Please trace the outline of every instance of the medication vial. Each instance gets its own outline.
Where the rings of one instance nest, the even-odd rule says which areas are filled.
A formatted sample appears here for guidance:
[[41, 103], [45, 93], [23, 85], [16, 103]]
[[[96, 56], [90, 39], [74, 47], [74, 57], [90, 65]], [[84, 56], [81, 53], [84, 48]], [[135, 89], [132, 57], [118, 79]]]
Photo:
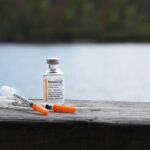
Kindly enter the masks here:
[[49, 65], [49, 69], [44, 73], [43, 78], [43, 85], [44, 99], [46, 103], [51, 103], [55, 104], [53, 103], [63, 104], [64, 102], [64, 76], [62, 71], [58, 68], [59, 62], [59, 58], [51, 58], [47, 59], [47, 64]]

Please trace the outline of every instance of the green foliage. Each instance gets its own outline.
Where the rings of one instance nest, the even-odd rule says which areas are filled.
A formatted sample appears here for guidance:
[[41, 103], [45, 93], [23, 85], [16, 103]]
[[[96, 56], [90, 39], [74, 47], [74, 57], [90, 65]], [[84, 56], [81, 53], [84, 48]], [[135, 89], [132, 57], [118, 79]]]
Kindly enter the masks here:
[[82, 41], [93, 41], [97, 42], [118, 41], [150, 41], [150, 24], [149, 17], [150, 12], [147, 6], [146, 0], [141, 1], [117, 0], [52, 0], [0, 0], [0, 41], [13, 42], [59, 42]]

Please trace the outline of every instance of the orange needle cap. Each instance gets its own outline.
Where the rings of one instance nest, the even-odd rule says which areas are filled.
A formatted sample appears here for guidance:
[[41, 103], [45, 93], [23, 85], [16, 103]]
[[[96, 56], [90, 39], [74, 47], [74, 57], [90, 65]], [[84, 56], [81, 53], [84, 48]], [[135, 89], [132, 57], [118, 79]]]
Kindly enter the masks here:
[[69, 113], [74, 113], [78, 110], [77, 109], [76, 107], [67, 106], [56, 104], [54, 104], [53, 107], [53, 111], [56, 112]]
[[41, 113], [43, 115], [47, 116], [49, 114], [49, 110], [40, 105], [41, 104], [36, 103], [32, 105], [33, 110], [34, 110]]

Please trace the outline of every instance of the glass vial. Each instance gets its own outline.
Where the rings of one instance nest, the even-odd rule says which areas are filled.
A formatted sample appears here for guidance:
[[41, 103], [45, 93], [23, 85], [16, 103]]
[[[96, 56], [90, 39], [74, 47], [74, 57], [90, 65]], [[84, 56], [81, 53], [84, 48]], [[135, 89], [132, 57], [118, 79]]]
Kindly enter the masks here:
[[53, 103], [63, 104], [64, 102], [64, 77], [63, 72], [59, 69], [58, 65], [59, 67], [59, 58], [50, 58], [48, 59], [47, 60], [47, 64], [49, 65], [49, 69], [44, 73], [43, 78], [43, 85], [44, 99], [46, 103], [50, 103], [55, 104]]

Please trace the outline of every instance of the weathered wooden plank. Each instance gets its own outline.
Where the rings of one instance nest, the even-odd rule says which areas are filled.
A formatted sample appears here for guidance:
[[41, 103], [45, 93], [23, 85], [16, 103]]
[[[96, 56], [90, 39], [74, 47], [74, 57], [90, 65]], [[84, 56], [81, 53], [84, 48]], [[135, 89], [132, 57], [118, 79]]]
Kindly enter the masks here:
[[51, 123], [62, 122], [79, 122], [96, 123], [103, 124], [124, 125], [150, 125], [150, 103], [127, 102], [112, 102], [92, 101], [88, 101], [70, 100], [66, 100], [66, 104], [68, 105], [72, 105], [77, 106], [79, 110], [76, 114], [72, 114], [56, 113], [51, 112], [48, 117], [42, 116], [32, 110], [32, 109], [25, 107], [12, 106], [6, 109], [7, 108], [1, 108], [0, 111], [0, 122], [10, 121], [17, 122], [47, 122]]
[[67, 100], [66, 104], [70, 105], [74, 105], [78, 107], [79, 111], [75, 114], [50, 113], [48, 117], [41, 116], [37, 113], [26, 107], [16, 107], [12, 106], [6, 109], [2, 108], [0, 110], [0, 150], [8, 150], [12, 149], [19, 150], [58, 150], [62, 149], [69, 150], [111, 150], [150, 150], [150, 103], [114, 102], [88, 101], [75, 101]]

